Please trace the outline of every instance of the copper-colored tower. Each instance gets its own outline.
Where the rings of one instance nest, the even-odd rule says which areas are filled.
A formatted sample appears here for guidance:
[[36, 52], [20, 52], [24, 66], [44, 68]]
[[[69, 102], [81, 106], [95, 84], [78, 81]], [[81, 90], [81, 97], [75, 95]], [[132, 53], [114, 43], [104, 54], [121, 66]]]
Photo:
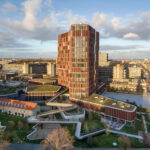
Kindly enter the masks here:
[[75, 25], [71, 25], [71, 28], [69, 32], [62, 34], [61, 33], [58, 37], [58, 56], [57, 60], [58, 76], [58, 84], [69, 88], [70, 96], [71, 97], [82, 98], [87, 97], [95, 91], [97, 87], [98, 79], [98, 61], [99, 39], [99, 33], [94, 29], [90, 26], [86, 24], [73, 24]]

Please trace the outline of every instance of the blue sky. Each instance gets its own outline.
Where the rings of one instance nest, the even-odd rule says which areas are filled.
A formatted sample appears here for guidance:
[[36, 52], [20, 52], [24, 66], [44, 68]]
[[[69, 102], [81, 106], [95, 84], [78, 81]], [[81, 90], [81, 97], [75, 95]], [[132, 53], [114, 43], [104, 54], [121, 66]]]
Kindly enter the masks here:
[[4, 57], [11, 58], [9, 57], [30, 58], [57, 58], [57, 35], [69, 30], [71, 24], [76, 23], [87, 23], [94, 27], [98, 31], [100, 32], [100, 51], [107, 52], [109, 53], [109, 58], [116, 59], [139, 58], [137, 59], [146, 58], [144, 57], [150, 58], [150, 10], [149, 8], [150, 4], [150, 0], [4, 0], [0, 2], [0, 57]]

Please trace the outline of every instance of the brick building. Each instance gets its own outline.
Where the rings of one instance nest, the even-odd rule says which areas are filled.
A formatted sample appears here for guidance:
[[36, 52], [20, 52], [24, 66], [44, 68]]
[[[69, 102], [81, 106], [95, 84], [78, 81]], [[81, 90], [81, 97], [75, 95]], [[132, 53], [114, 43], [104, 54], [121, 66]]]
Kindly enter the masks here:
[[58, 75], [58, 84], [65, 86], [69, 88], [70, 96], [73, 97], [87, 97], [95, 91], [97, 87], [98, 79], [98, 60], [99, 40], [99, 33], [94, 29], [90, 26], [86, 24], [73, 24], [75, 25], [71, 25], [71, 28], [69, 32], [62, 34], [61, 33], [58, 37], [58, 57], [57, 61]]

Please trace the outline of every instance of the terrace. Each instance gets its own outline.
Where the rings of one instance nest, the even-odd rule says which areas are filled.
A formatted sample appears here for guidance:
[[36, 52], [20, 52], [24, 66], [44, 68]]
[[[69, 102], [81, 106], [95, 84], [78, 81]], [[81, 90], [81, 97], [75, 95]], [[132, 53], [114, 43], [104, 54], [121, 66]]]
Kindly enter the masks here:
[[132, 110], [136, 109], [136, 106], [129, 104], [119, 101], [115, 100], [111, 98], [100, 96], [102, 95], [93, 94], [91, 95], [87, 98], [82, 98], [83, 101], [85, 101], [97, 104], [103, 105], [103, 106], [115, 108], [129, 111], [134, 111]]
[[57, 81], [54, 79], [31, 79], [33, 80], [29, 80], [29, 82], [35, 82], [43, 84], [48, 84], [55, 83]]

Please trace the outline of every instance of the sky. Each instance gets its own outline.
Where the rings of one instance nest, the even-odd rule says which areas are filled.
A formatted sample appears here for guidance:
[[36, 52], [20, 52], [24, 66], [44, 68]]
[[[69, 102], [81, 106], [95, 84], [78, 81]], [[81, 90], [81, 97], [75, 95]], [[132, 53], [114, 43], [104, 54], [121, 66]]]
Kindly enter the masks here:
[[90, 25], [100, 32], [100, 50], [98, 51], [109, 53], [109, 59], [137, 59], [150, 58], [150, 0], [0, 0], [0, 57], [3, 58], [57, 58], [57, 36], [62, 33], [69, 31], [71, 24], [80, 23], [85, 23]]

